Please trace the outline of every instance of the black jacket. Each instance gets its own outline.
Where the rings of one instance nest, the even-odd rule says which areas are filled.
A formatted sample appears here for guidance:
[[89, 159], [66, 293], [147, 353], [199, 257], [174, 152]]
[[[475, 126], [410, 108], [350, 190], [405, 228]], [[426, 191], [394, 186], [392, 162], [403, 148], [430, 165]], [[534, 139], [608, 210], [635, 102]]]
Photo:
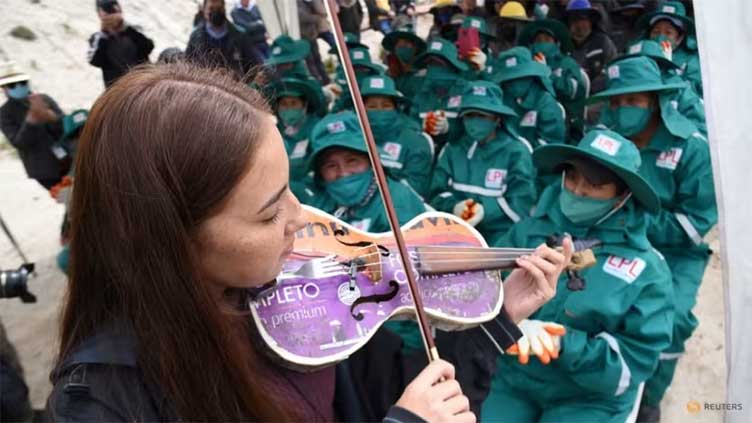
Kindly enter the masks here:
[[[7, 139], [18, 151], [28, 176], [39, 181], [60, 179], [68, 170], [71, 163], [59, 160], [53, 153], [51, 147], [59, 140], [63, 133], [61, 119], [54, 123], [40, 124], [30, 124], [26, 122], [26, 116], [30, 106], [28, 100], [9, 99], [0, 109], [0, 128]], [[63, 113], [56, 103], [48, 96], [43, 97], [53, 111], [61, 118]]]
[[105, 85], [108, 88], [115, 80], [126, 73], [130, 68], [149, 61], [149, 55], [154, 48], [154, 43], [148, 38], [132, 26], [127, 26], [122, 32], [115, 34], [100, 32], [95, 33], [90, 37], [89, 44], [88, 60], [91, 65], [101, 68]]
[[610, 37], [600, 30], [595, 29], [581, 45], [575, 47], [572, 56], [588, 75], [590, 82], [590, 94], [596, 93], [604, 89], [606, 80], [604, 69], [605, 65], [615, 58], [617, 54], [616, 48]]
[[254, 44], [263, 43], [266, 41], [266, 33], [267, 31], [261, 14], [257, 5], [254, 5], [249, 11], [239, 5], [232, 10], [231, 15], [233, 22], [244, 29], [246, 34]]
[[186, 57], [190, 60], [204, 64], [218, 65], [226, 67], [241, 75], [246, 75], [252, 68], [263, 64], [263, 58], [250, 38], [244, 33], [239, 30], [232, 24], [228, 23], [228, 32], [223, 38], [216, 40], [211, 37], [203, 24], [195, 28], [191, 34], [186, 50]]

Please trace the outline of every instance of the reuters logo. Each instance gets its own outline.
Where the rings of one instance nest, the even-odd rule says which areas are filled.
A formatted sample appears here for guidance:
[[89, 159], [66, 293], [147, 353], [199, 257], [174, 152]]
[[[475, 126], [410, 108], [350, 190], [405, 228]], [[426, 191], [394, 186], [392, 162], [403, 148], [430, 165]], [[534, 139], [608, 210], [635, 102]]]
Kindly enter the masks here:
[[701, 410], [701, 405], [698, 401], [692, 400], [687, 403], [687, 411], [692, 414], [696, 414], [700, 412]]

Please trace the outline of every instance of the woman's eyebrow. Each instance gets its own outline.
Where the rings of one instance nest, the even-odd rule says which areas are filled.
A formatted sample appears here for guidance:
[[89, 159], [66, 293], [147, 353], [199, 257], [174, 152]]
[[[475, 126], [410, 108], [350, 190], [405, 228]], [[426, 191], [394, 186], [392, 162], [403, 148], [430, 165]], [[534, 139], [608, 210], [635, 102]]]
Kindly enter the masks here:
[[262, 206], [257, 213], [258, 214], [262, 213], [264, 210], [279, 200], [283, 193], [287, 190], [288, 186], [286, 183], [285, 185]]

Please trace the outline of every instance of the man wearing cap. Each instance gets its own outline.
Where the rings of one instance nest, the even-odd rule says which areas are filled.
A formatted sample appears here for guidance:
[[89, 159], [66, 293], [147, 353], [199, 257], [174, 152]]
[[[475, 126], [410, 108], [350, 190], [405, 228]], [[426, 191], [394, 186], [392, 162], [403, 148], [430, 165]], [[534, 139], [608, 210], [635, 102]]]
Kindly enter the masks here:
[[[348, 111], [340, 113], [327, 115], [314, 126], [311, 137], [312, 148], [310, 165], [314, 173], [314, 183], [304, 196], [299, 197], [300, 201], [327, 212], [361, 230], [376, 233], [389, 231], [390, 227], [370, 163], [368, 152], [358, 119], [353, 112]], [[387, 181], [399, 220], [402, 225], [426, 210], [426, 206], [420, 198], [406, 183], [398, 181], [389, 177]]]
[[[497, 53], [505, 51], [516, 46], [518, 35], [523, 27], [532, 20], [527, 15], [525, 7], [519, 1], [505, 1], [502, 6], [498, 9], [498, 17], [492, 21], [494, 28], [492, 30], [496, 35], [495, 42], [492, 43], [492, 50]], [[503, 3], [497, 1], [495, 5], [497, 7]]]
[[535, 176], [531, 159], [532, 148], [528, 142], [516, 134], [507, 121], [516, 119], [516, 113], [504, 104], [501, 89], [495, 84], [483, 80], [469, 83], [463, 96], [460, 111], [464, 134], [459, 142], [447, 144], [441, 151], [434, 171], [431, 187], [431, 205], [438, 210], [455, 214], [474, 226], [487, 239], [494, 239], [507, 231], [512, 225], [528, 215], [536, 199], [534, 182]]
[[561, 177], [542, 192], [533, 216], [513, 226], [507, 234], [491, 243], [498, 247], [533, 247], [545, 241], [553, 234], [571, 233], [576, 242], [597, 241], [601, 244], [593, 249], [596, 265], [560, 278], [554, 299], [519, 325], [524, 337], [497, 359], [498, 368], [482, 413], [489, 421], [530, 422], [546, 421], [565, 422], [625, 422], [634, 408], [640, 385], [652, 374], [662, 350], [671, 343], [672, 321], [670, 272], [662, 256], [653, 249], [648, 239], [649, 214], [661, 208], [658, 195], [638, 172], [641, 166], [640, 153], [630, 141], [614, 132], [597, 130], [587, 133], [578, 145], [548, 145], [535, 150], [533, 157], [536, 167], [542, 172], [559, 172]]
[[228, 21], [223, 0], [204, 0], [202, 9], [204, 21], [194, 28], [189, 39], [185, 54], [188, 59], [202, 63], [223, 66], [242, 76], [246, 75], [251, 69], [263, 63], [263, 57], [254, 45], [251, 39], [246, 36], [243, 30]]
[[88, 62], [92, 65], [102, 69], [105, 87], [109, 87], [118, 78], [127, 72], [130, 68], [149, 61], [149, 56], [155, 44], [135, 27], [126, 23], [123, 18], [121, 6], [117, 0], [96, 0], [96, 8], [101, 24], [101, 28], [89, 38]]
[[409, 101], [395, 88], [394, 80], [384, 75], [368, 77], [364, 79], [360, 87], [361, 93], [375, 140], [381, 151], [381, 158], [382, 164], [392, 177], [405, 182], [422, 197], [427, 196], [431, 178], [431, 170], [433, 166], [434, 146], [431, 137], [419, 129], [410, 118], [402, 113], [403, 105]]
[[701, 73], [693, 20], [687, 16], [684, 4], [678, 1], [663, 1], [656, 10], [641, 17], [637, 24], [646, 37], [660, 42], [665, 40], [670, 42], [673, 50], [672, 60], [678, 65], [680, 74], [693, 85], [696, 92], [702, 97], [703, 93]]
[[574, 47], [572, 51], [572, 56], [588, 74], [592, 92], [597, 92], [603, 89], [605, 82], [602, 71], [606, 63], [610, 62], [618, 53], [613, 42], [600, 26], [602, 18], [601, 11], [592, 6], [590, 0], [572, 0], [567, 5], [565, 14]]
[[409, 98], [412, 98], [418, 88], [416, 72], [417, 70], [414, 65], [415, 59], [425, 51], [426, 47], [426, 42], [416, 35], [412, 24], [405, 24], [400, 26], [395, 26], [394, 30], [384, 37], [381, 44], [385, 51], [388, 53], [385, 60], [388, 68], [387, 74], [393, 79], [396, 85], [396, 89]]
[[573, 47], [567, 28], [559, 20], [547, 19], [532, 22], [525, 26], [520, 34], [519, 41], [520, 45], [530, 48], [534, 60], [547, 65], [551, 71], [550, 77], [557, 99], [565, 108], [570, 132], [569, 137], [575, 139], [581, 138], [583, 128], [585, 99], [588, 95], [590, 86], [588, 76], [576, 61], [569, 55]]
[[678, 112], [670, 103], [670, 97], [663, 93], [683, 88], [684, 83], [667, 83], [663, 81], [657, 65], [646, 57], [634, 57], [618, 61], [607, 68], [608, 80], [606, 90], [594, 96], [591, 101], [608, 101], [610, 114], [613, 118], [613, 129], [631, 140], [638, 148], [642, 157], [640, 173], [658, 193], [663, 208], [651, 218], [648, 234], [651, 243], [664, 255], [672, 273], [674, 316], [673, 338], [671, 345], [662, 352], [658, 369], [654, 375], [645, 385], [642, 408], [652, 408], [652, 416], [660, 415], [659, 404], [671, 382], [678, 359], [684, 351], [684, 344], [699, 323], [691, 311], [711, 252], [702, 239], [717, 221], [717, 215], [711, 163], [708, 144], [692, 123]]
[[58, 142], [63, 132], [61, 119], [63, 113], [54, 100], [46, 95], [32, 92], [30, 86], [30, 76], [20, 70], [14, 62], [0, 63], [0, 86], [8, 99], [0, 108], [0, 128], [7, 139], [18, 151], [28, 177], [37, 180], [45, 189], [49, 189], [60, 181], [70, 168], [71, 164], [70, 153]]
[[567, 138], [566, 112], [562, 105], [556, 101], [555, 92], [550, 79], [551, 70], [545, 65], [533, 60], [530, 51], [523, 47], [516, 47], [502, 53], [497, 60], [490, 78], [494, 83], [500, 84], [504, 95], [505, 104], [512, 108], [518, 116], [516, 123], [514, 127], [517, 133], [530, 142], [533, 148], [552, 143], [565, 143]]

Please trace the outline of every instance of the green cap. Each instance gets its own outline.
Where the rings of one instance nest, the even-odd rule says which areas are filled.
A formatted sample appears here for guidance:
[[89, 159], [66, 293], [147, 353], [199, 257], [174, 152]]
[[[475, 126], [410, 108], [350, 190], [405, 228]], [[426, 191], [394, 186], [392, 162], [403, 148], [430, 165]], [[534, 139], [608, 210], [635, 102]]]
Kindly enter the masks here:
[[[356, 47], [368, 49], [368, 46], [360, 42], [360, 37], [357, 35], [349, 32], [345, 32], [344, 37], [346, 46], [350, 49]], [[337, 54], [337, 50], [334, 48], [330, 48], [328, 54]]]
[[554, 90], [550, 78], [551, 71], [548, 66], [533, 60], [530, 50], [524, 47], [515, 47], [502, 52], [499, 56], [493, 68], [490, 78], [493, 82], [500, 84], [504, 82], [526, 77], [537, 77], [548, 92], [554, 94]]
[[305, 99], [308, 111], [320, 115], [325, 114], [325, 100], [318, 81], [314, 79], [310, 80], [306, 80], [295, 78], [282, 78], [271, 85], [271, 98], [275, 104], [280, 98], [285, 96], [298, 97]]
[[570, 34], [566, 26], [560, 21], [553, 19], [543, 19], [531, 22], [525, 25], [520, 33], [518, 41], [518, 45], [525, 46], [533, 45], [536, 35], [541, 32], [545, 32], [555, 38], [559, 43], [561, 52], [568, 53], [574, 49]]
[[688, 34], [694, 33], [694, 23], [692, 19], [687, 16], [685, 6], [679, 1], [663, 1], [653, 12], [643, 15], [636, 23], [637, 27], [646, 32], [656, 24], [659, 20], [668, 20], [675, 26], [683, 29], [684, 32]]
[[461, 114], [474, 110], [486, 112], [499, 115], [510, 116], [518, 116], [513, 110], [504, 104], [502, 91], [498, 85], [487, 81], [480, 80], [469, 83], [462, 96], [460, 111]]
[[533, 159], [538, 169], [544, 172], [554, 172], [562, 164], [574, 158], [586, 158], [597, 162], [615, 173], [625, 184], [632, 193], [634, 198], [638, 202], [650, 212], [657, 212], [660, 208], [660, 201], [658, 196], [650, 185], [639, 173], [639, 169], [642, 162], [640, 152], [632, 142], [615, 132], [607, 130], [593, 130], [586, 134], [577, 146], [562, 144], [551, 144], [540, 147], [533, 152]]
[[354, 112], [350, 111], [345, 111], [340, 113], [330, 114], [321, 119], [312, 129], [310, 138], [311, 142], [311, 159], [309, 166], [313, 167], [317, 163], [317, 159], [322, 151], [332, 147], [340, 147], [349, 149], [368, 154], [368, 152], [358, 119]]
[[672, 61], [672, 48], [669, 42], [665, 41], [660, 43], [654, 40], [645, 39], [632, 42], [626, 49], [626, 53], [623, 55], [618, 57], [609, 64], [615, 63], [617, 61], [632, 57], [645, 56], [655, 61], [662, 69], [678, 69], [681, 67]]
[[66, 140], [75, 137], [79, 130], [83, 127], [87, 120], [88, 116], [88, 111], [84, 109], [80, 109], [66, 115], [62, 118], [63, 131], [63, 135], [61, 136], [61, 140]]
[[413, 42], [416, 48], [416, 56], [423, 53], [426, 48], [426, 42], [418, 36], [416, 35], [415, 30], [412, 24], [406, 24], [396, 28], [382, 39], [382, 47], [387, 51], [394, 52], [395, 45], [398, 39], [405, 39]]
[[466, 16], [462, 21], [461, 28], [473, 28], [477, 29], [479, 33], [487, 37], [495, 38], [495, 34], [491, 33], [488, 28], [488, 26], [485, 19], [475, 16]]
[[394, 80], [388, 76], [384, 75], [379, 75], [377, 76], [371, 76], [364, 79], [360, 85], [360, 92], [362, 97], [373, 96], [377, 95], [391, 97], [400, 101], [405, 101], [406, 99], [402, 93], [397, 90]]
[[353, 67], [358, 66], [362, 66], [368, 68], [372, 70], [378, 74], [384, 73], [384, 68], [380, 65], [375, 63], [371, 60], [370, 53], [368, 48], [360, 47], [349, 48], [350, 57], [351, 61]]
[[666, 83], [664, 82], [659, 68], [655, 61], [645, 56], [639, 56], [624, 59], [610, 65], [606, 69], [607, 80], [606, 89], [588, 98], [589, 103], [603, 101], [613, 96], [630, 93], [649, 92], [659, 92], [683, 88], [687, 85], [683, 82], [673, 83]]
[[311, 46], [307, 40], [295, 40], [286, 35], [281, 35], [274, 40], [271, 50], [271, 56], [266, 60], [265, 65], [272, 66], [286, 63], [297, 62], [303, 60], [309, 55]]
[[435, 56], [440, 57], [448, 61], [455, 69], [463, 72], [468, 70], [468, 66], [458, 58], [457, 50], [454, 44], [446, 39], [438, 38], [433, 38], [429, 43], [427, 49], [424, 53], [417, 57], [415, 62], [418, 67], [422, 66], [426, 59], [431, 56]]

